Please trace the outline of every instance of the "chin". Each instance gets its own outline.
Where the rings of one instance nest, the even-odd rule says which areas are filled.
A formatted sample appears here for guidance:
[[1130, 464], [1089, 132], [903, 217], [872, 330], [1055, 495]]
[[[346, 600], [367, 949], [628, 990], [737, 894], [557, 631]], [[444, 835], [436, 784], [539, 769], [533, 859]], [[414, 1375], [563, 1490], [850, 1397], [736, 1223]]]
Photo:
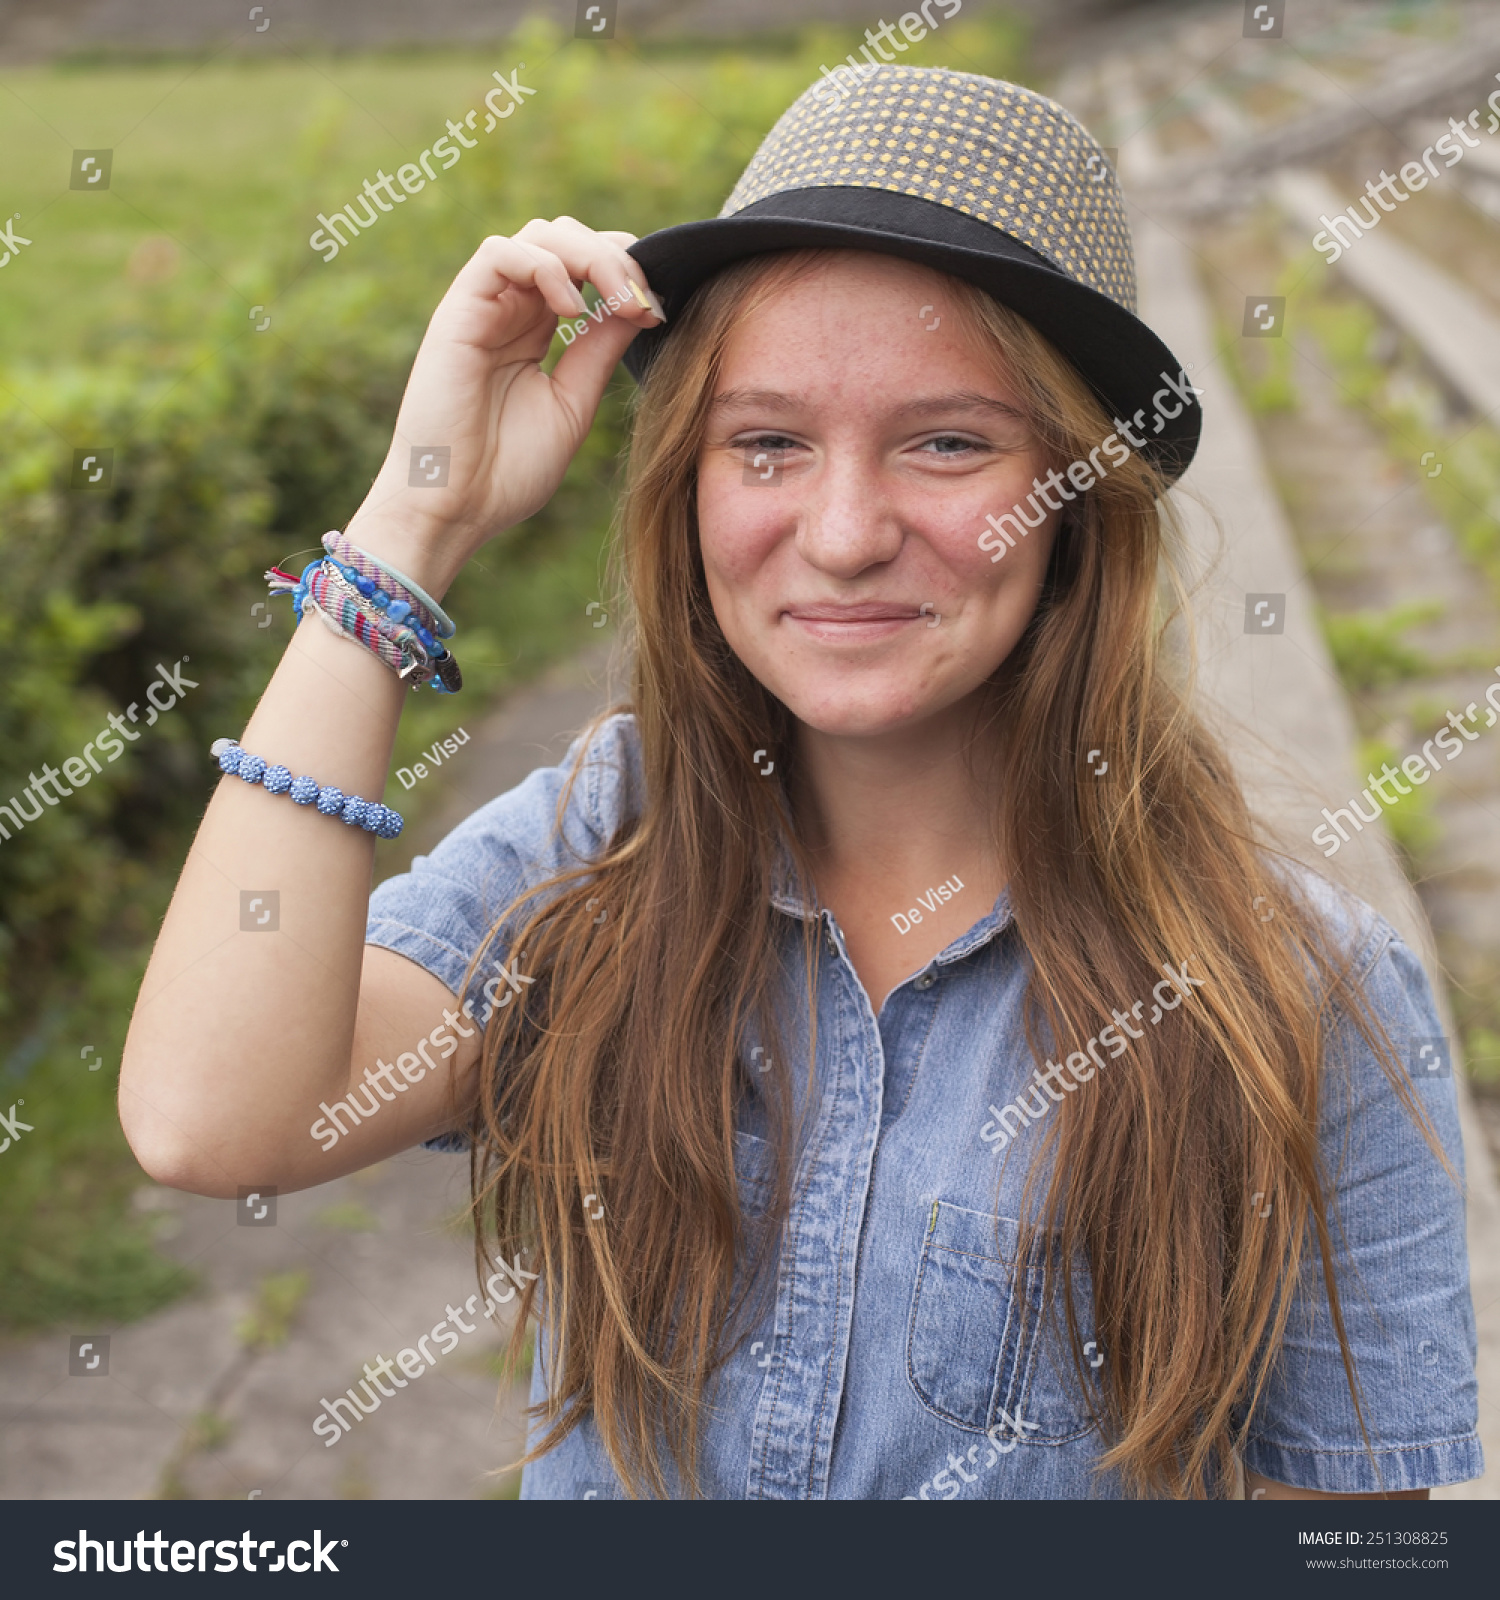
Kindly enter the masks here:
[[803, 726], [829, 737], [854, 738], [875, 737], [916, 725], [962, 696], [914, 692], [909, 681], [903, 684], [850, 684], [814, 694], [773, 690]]

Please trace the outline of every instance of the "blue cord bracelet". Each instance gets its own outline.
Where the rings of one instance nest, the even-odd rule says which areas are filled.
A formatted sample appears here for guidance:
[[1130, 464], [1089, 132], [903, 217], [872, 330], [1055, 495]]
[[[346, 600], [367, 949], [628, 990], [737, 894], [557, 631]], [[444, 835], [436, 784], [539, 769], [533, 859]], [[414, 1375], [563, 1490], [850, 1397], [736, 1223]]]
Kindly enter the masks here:
[[320, 814], [339, 817], [349, 826], [358, 826], [382, 839], [394, 839], [401, 833], [405, 821], [399, 813], [381, 803], [346, 794], [335, 786], [321, 786], [310, 776], [293, 777], [289, 769], [281, 765], [268, 765], [264, 758], [245, 751], [235, 740], [220, 738], [209, 748], [223, 773], [239, 777], [247, 783], [260, 785], [272, 795], [286, 794], [299, 806], [315, 805]]

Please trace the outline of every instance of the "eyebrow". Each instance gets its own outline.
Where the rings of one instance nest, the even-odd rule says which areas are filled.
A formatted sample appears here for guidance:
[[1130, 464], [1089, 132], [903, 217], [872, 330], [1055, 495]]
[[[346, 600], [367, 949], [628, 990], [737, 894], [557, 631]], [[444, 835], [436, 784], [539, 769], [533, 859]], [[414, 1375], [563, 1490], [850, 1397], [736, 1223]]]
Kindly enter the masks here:
[[[898, 407], [894, 414], [899, 417], [920, 418], [935, 415], [950, 415], [957, 412], [987, 412], [1022, 421], [1026, 420], [1023, 412], [1016, 406], [976, 391], [962, 390], [910, 400]], [[732, 389], [721, 392], [713, 398], [709, 410], [711, 415], [730, 409], [753, 408], [784, 412], [797, 410], [803, 402], [797, 397], [779, 391]]]

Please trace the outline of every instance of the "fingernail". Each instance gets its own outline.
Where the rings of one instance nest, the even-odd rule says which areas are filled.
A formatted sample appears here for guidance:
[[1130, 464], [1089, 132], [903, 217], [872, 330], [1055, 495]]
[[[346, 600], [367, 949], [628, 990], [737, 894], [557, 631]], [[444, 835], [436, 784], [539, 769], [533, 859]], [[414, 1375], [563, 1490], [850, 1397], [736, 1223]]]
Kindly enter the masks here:
[[576, 311], [581, 314], [588, 314], [588, 305], [577, 286], [570, 285]]
[[642, 308], [650, 310], [664, 323], [667, 319], [666, 314], [660, 300], [654, 291], [644, 290], [631, 278], [626, 278], [627, 285]]

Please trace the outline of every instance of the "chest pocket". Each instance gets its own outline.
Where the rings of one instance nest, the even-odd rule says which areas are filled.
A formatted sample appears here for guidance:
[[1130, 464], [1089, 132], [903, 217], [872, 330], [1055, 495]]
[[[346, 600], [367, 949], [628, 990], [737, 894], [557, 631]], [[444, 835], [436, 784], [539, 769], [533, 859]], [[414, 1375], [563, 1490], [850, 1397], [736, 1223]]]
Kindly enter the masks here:
[[[1018, 1253], [1018, 1223], [939, 1201], [929, 1214], [912, 1299], [906, 1352], [908, 1380], [923, 1405], [935, 1415], [962, 1428], [983, 1433], [998, 1427], [997, 1437], [1031, 1443], [1060, 1443], [1089, 1433], [1093, 1425], [1067, 1350], [1060, 1302], [1054, 1318], [1041, 1318], [1043, 1264], [1039, 1253], [1020, 1281], [1025, 1307], [1017, 1304], [1013, 1265]], [[1080, 1262], [1073, 1274], [1074, 1299], [1084, 1340], [1092, 1339], [1093, 1310], [1087, 1269]], [[1091, 1364], [1103, 1364], [1097, 1348], [1084, 1351]]]

